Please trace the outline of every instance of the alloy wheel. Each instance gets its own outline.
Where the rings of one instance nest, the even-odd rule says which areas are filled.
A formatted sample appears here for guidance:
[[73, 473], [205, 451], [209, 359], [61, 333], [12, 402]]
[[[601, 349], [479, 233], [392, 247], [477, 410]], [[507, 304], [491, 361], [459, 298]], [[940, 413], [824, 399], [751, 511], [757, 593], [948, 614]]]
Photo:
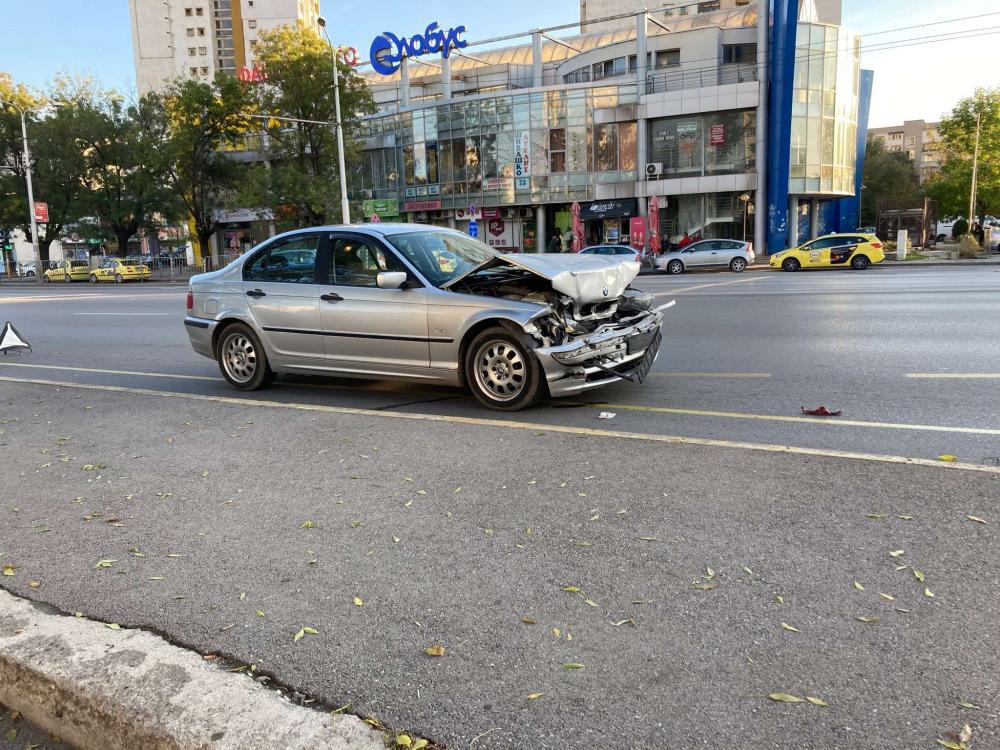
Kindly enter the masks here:
[[517, 397], [527, 385], [527, 369], [521, 352], [507, 341], [496, 339], [488, 341], [479, 347], [474, 358], [475, 376], [477, 384], [481, 390], [497, 401], [510, 401]]
[[234, 332], [226, 337], [222, 346], [222, 362], [228, 376], [233, 380], [241, 384], [245, 384], [252, 380], [256, 372], [258, 364], [258, 358], [256, 349], [252, 341], [241, 332]]

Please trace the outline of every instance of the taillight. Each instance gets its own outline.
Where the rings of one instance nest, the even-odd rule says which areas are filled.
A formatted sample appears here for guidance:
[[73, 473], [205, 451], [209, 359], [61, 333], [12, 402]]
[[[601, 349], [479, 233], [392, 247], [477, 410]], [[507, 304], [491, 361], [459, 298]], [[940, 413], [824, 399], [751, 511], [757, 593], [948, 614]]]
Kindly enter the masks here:
[[186, 309], [191, 312], [194, 308], [193, 292], [188, 291], [186, 299]]
[[635, 258], [635, 262], [640, 263], [641, 261], [641, 255], [639, 254], [637, 254]]
[[879, 242], [870, 242], [871, 246], [876, 249], [882, 249], [883, 245]]

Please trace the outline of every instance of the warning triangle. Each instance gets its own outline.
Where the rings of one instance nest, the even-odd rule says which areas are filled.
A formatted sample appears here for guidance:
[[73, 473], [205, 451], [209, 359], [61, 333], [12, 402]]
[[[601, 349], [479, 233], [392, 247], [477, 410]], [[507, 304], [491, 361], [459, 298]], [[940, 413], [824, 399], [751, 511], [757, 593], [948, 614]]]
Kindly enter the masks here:
[[31, 352], [31, 346], [18, 332], [10, 321], [7, 321], [0, 335], [0, 352], [6, 353], [12, 350], [21, 350], [26, 349]]

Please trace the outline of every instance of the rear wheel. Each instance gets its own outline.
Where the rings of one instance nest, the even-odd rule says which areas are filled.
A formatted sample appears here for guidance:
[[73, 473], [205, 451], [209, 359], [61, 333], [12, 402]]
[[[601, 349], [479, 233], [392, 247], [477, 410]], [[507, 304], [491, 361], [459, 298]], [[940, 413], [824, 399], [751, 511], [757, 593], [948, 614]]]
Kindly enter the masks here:
[[747, 262], [742, 258], [734, 258], [730, 264], [730, 268], [733, 272], [740, 273], [744, 271], [747, 266]]
[[670, 261], [667, 265], [667, 273], [672, 275], [676, 275], [682, 273], [684, 269], [683, 263], [679, 260], [674, 259]]
[[44, 284], [45, 283], [51, 283], [51, 279], [48, 274], [44, 274], [42, 279]]
[[68, 273], [66, 273], [63, 279], [64, 283], [71, 283], [72, 281], [72, 276]]
[[797, 271], [801, 267], [799, 261], [794, 258], [787, 258], [782, 264], [782, 269], [786, 271], [791, 272]]
[[863, 270], [867, 268], [870, 264], [868, 257], [864, 255], [855, 255], [851, 261], [851, 265], [853, 269], [858, 270]]
[[115, 277], [115, 281], [117, 284], [121, 284], [125, 282], [123, 277], [120, 273], [116, 273]]
[[275, 374], [269, 366], [266, 355], [258, 338], [249, 327], [241, 323], [234, 323], [227, 327], [220, 336], [216, 353], [221, 372], [230, 384], [240, 390], [255, 390], [267, 387], [275, 380]]
[[98, 283], [98, 279], [97, 275], [92, 273], [90, 276], [90, 281], [93, 285]]
[[528, 338], [498, 326], [481, 331], [468, 345], [464, 364], [466, 381], [472, 393], [479, 402], [488, 408], [503, 411], [515, 411], [530, 407], [543, 393], [543, 373]]

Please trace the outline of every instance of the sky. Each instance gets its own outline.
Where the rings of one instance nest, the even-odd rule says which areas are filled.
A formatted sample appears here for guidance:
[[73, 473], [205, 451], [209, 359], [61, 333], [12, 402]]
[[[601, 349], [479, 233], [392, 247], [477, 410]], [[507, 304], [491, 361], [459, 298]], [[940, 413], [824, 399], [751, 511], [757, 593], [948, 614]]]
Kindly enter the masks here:
[[[893, 49], [863, 52], [862, 66], [876, 71], [870, 127], [888, 126], [909, 119], [939, 120], [960, 98], [971, 95], [978, 86], [1000, 86], [1000, 0], [843, 0], [844, 25], [866, 35], [863, 45], [883, 44], [950, 31], [994, 32], [989, 35]], [[58, 73], [89, 74], [107, 87], [133, 92], [135, 78], [127, 0], [0, 0], [0, 71], [9, 72], [16, 81], [43, 88]], [[407, 36], [421, 31], [433, 20], [445, 28], [465, 24], [469, 41], [571, 22], [579, 18], [579, 0], [505, 0], [495, 3], [442, 0], [409, 1], [382, 0], [380, 12], [371, 12], [373, 5], [359, 0], [321, 0], [321, 10], [327, 17], [335, 41], [357, 47], [364, 58], [373, 37], [385, 30]], [[959, 18], [968, 19], [942, 25], [938, 22]], [[896, 29], [930, 23], [924, 28]]]

